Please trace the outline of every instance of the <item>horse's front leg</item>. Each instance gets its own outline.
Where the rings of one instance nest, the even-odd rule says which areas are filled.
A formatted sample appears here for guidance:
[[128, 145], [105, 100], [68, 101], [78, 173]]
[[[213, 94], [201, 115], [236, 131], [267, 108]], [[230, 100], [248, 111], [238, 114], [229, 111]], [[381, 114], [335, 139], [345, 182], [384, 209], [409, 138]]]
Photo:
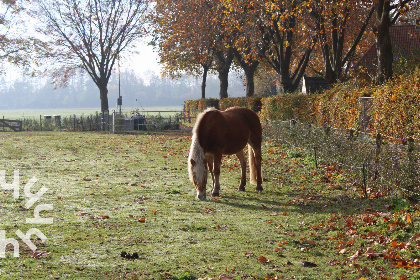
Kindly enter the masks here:
[[246, 179], [246, 164], [245, 155], [243, 150], [240, 151], [240, 152], [236, 154], [240, 162], [241, 170], [241, 182], [239, 187], [239, 191], [245, 191]]
[[212, 196], [219, 196], [220, 186], [219, 180], [220, 174], [220, 169], [222, 157], [222, 153], [213, 155], [213, 172], [214, 176], [213, 185]]
[[215, 186], [215, 182], [214, 167], [214, 157], [211, 155], [206, 155], [207, 165], [208, 163], [208, 168], [210, 172], [212, 179], [212, 193], [213, 191]]

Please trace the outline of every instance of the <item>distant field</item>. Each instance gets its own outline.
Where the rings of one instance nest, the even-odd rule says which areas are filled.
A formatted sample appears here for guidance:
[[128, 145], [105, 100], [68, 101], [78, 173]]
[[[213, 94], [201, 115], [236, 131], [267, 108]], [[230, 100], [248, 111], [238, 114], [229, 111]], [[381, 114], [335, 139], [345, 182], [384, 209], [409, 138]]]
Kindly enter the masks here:
[[[12, 119], [35, 118], [39, 118], [39, 116], [50, 115], [59, 115], [63, 116], [78, 115], [76, 116], [84, 115], [88, 115], [95, 114], [100, 112], [100, 108], [64, 108], [62, 109], [31, 109], [9, 110], [0, 110], [0, 118]], [[140, 113], [150, 111], [181, 111], [183, 108], [180, 106], [169, 106], [165, 107], [148, 107], [139, 109], [137, 108], [123, 108], [122, 112], [130, 114], [131, 111], [138, 110]], [[110, 112], [114, 110], [114, 108], [110, 108]]]

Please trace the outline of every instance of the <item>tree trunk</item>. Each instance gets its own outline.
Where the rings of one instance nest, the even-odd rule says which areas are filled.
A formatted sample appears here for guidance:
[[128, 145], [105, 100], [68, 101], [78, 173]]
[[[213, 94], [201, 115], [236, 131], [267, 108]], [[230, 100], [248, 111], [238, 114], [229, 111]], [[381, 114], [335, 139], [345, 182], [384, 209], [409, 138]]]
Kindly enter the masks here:
[[377, 67], [376, 84], [381, 84], [392, 77], [393, 73], [393, 69], [392, 65], [393, 61], [393, 53], [391, 39], [389, 30], [391, 25], [390, 13], [391, 9], [390, 5], [390, 1], [384, 0], [378, 0], [376, 6], [376, 23], [374, 29], [376, 44], [378, 62]]
[[260, 62], [256, 59], [252, 61], [246, 61], [242, 55], [241, 54], [241, 53], [234, 49], [234, 53], [237, 60], [241, 66], [244, 71], [246, 80], [246, 97], [253, 97], [255, 92], [255, 85], [254, 80], [255, 72]]
[[203, 65], [203, 72], [202, 83], [201, 87], [202, 99], [205, 99], [206, 93], [206, 84], [207, 76], [209, 68], [207, 65]]
[[[254, 82], [255, 72], [260, 62], [256, 61], [255, 61], [250, 64], [242, 60], [241, 59], [240, 64], [241, 66], [244, 71], [246, 80], [246, 97], [253, 97], [255, 92], [255, 84]], [[239, 56], [236, 57], [239, 59]]]
[[108, 90], [106, 85], [104, 86], [102, 86], [99, 88], [100, 92], [101, 108], [101, 112], [109, 111], [108, 98]]
[[248, 71], [245, 71], [246, 81], [246, 97], [252, 97], [254, 96], [255, 88], [254, 78], [255, 70], [257, 69], [248, 69]]
[[220, 99], [227, 98], [228, 96], [228, 91], [227, 93], [228, 87], [228, 78], [229, 70], [224, 69], [220, 71], [219, 70], [219, 74], [220, 88], [219, 96], [220, 94]]
[[230, 49], [226, 50], [226, 54], [221, 51], [218, 51], [214, 54], [216, 55], [217, 63], [218, 64], [216, 68], [219, 74], [220, 88], [220, 93], [219, 91], [220, 99], [227, 98], [228, 96], [228, 76], [232, 62], [233, 62], [234, 54], [233, 48], [228, 48]]

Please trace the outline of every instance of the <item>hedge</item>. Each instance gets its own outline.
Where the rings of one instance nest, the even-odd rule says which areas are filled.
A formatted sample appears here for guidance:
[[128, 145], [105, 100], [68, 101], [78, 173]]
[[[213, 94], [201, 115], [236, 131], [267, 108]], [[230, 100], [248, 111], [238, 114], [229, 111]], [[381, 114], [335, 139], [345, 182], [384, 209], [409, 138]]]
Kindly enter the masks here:
[[200, 112], [210, 107], [214, 107], [218, 109], [220, 108], [219, 105], [219, 100], [214, 98], [206, 98], [208, 99], [189, 100], [185, 101], [184, 106], [184, 112], [186, 117], [189, 118], [195, 118], [198, 114]]
[[372, 109], [375, 113], [373, 119], [373, 128], [387, 137], [396, 138], [401, 140], [405, 140], [409, 137], [420, 138], [420, 70], [418, 69], [410, 73], [406, 73], [393, 79], [384, 85], [376, 88], [373, 94], [374, 99]]
[[268, 97], [262, 99], [262, 108], [260, 114], [261, 120], [271, 120], [284, 121], [293, 119], [297, 119], [303, 122], [309, 122], [313, 117], [311, 110], [312, 104], [312, 99], [310, 96], [299, 94], [286, 94], [284, 95], [280, 95]]
[[225, 98], [220, 100], [219, 102], [219, 106], [221, 110], [224, 110], [230, 107], [238, 106], [240, 107], [244, 107], [252, 110], [256, 112], [260, 112], [262, 105], [261, 101], [261, 97], [236, 97], [234, 98]]

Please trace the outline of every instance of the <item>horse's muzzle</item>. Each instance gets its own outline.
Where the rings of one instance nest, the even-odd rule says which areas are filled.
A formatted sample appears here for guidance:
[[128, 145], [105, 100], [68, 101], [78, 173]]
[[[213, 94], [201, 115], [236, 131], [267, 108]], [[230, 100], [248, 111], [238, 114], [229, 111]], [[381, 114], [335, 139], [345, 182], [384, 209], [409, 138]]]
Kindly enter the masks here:
[[197, 193], [197, 198], [202, 201], [206, 201], [206, 192], [205, 191], [201, 193]]

